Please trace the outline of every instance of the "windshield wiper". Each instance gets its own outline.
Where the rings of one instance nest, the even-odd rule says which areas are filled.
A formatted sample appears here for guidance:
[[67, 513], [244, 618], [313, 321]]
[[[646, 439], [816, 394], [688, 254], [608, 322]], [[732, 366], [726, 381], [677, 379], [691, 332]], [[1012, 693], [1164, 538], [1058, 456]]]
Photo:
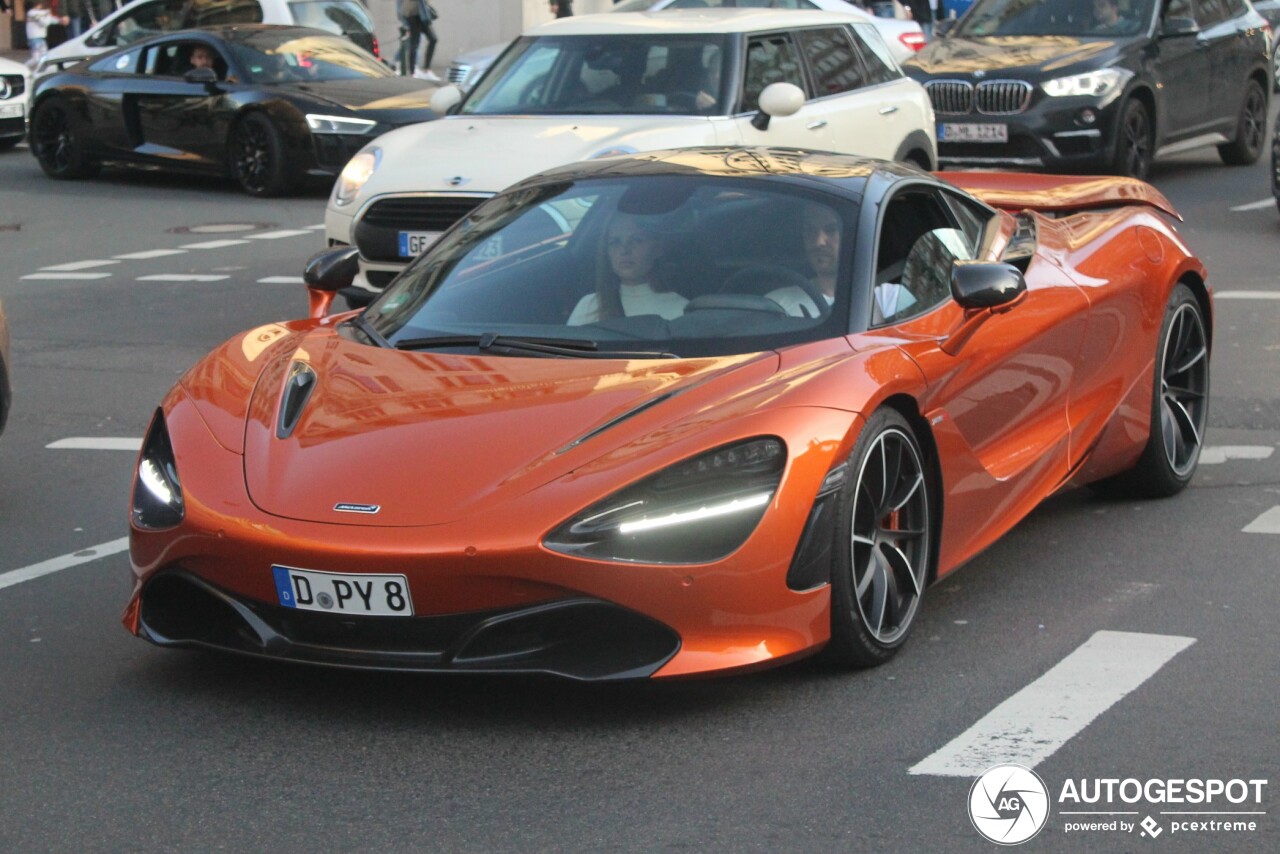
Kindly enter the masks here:
[[389, 341], [377, 332], [364, 318], [363, 312], [353, 317], [344, 323], [351, 325], [360, 332], [373, 344], [378, 347], [389, 348], [392, 346]]
[[598, 342], [583, 339], [541, 338], [531, 338], [484, 333], [480, 335], [437, 336], [402, 340], [395, 345], [397, 349], [409, 351], [459, 346], [474, 346], [483, 351], [495, 349], [551, 356], [611, 359], [678, 358], [675, 354], [656, 351], [599, 351]]

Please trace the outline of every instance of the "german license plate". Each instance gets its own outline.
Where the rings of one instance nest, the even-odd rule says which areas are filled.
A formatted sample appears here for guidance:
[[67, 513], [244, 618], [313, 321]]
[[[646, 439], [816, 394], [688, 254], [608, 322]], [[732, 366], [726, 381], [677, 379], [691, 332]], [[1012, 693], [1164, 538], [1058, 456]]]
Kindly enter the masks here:
[[946, 123], [941, 125], [939, 136], [940, 141], [951, 142], [1008, 143], [1008, 127], [1003, 124], [981, 123]]
[[344, 574], [302, 569], [276, 565], [272, 569], [280, 606], [296, 609], [365, 616], [411, 616], [413, 611], [407, 578], [399, 574]]
[[419, 232], [400, 231], [399, 236], [399, 253], [401, 258], [412, 258], [417, 256], [427, 249], [442, 233], [437, 231]]
[[18, 118], [24, 116], [24, 103], [15, 103], [13, 104], [0, 104], [0, 119], [11, 118]]

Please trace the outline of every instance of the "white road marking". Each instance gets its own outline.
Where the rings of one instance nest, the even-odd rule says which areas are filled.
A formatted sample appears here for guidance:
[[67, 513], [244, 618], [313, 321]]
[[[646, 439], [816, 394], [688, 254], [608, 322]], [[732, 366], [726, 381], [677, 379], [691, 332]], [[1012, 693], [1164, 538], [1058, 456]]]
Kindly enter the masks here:
[[74, 271], [118, 264], [118, 260], [86, 260], [42, 267], [41, 270], [46, 271]]
[[0, 589], [60, 571], [77, 565], [122, 552], [128, 549], [128, 536], [116, 540], [83, 549], [22, 568], [6, 572], [0, 574]]
[[225, 280], [231, 277], [227, 275], [201, 274], [154, 274], [140, 277], [139, 281], [187, 282], [211, 282]]
[[258, 279], [256, 282], [266, 284], [304, 284], [305, 282], [302, 276], [271, 276]]
[[248, 235], [249, 239], [262, 240], [271, 240], [294, 236], [310, 234], [309, 230], [304, 230], [286, 229], [275, 231]]
[[100, 279], [109, 277], [113, 274], [109, 272], [40, 272], [22, 276], [21, 279], [26, 280], [89, 280]]
[[185, 254], [187, 250], [179, 249], [155, 249], [124, 254], [113, 256], [114, 258], [122, 260], [143, 260], [181, 254]]
[[1034, 682], [1013, 695], [945, 746], [908, 770], [910, 774], [975, 777], [998, 763], [1017, 763], [1032, 768], [1058, 750], [1097, 717], [1160, 670], [1172, 658], [1195, 642], [1195, 638], [1123, 632], [1100, 631]]
[[1271, 457], [1275, 449], [1270, 446], [1203, 446], [1199, 460], [1199, 464], [1221, 464], [1229, 460], [1264, 460]]
[[250, 242], [246, 239], [221, 239], [182, 245], [181, 248], [186, 249], [214, 249], [247, 244]]
[[1280, 505], [1265, 512], [1244, 528], [1242, 532], [1251, 533], [1280, 534]]
[[1276, 200], [1272, 198], [1262, 200], [1232, 207], [1229, 209], [1234, 212], [1240, 212], [1258, 210], [1271, 207], [1276, 205]]
[[309, 226], [306, 228], [309, 230], [323, 230], [326, 224], [322, 223], [321, 224]]
[[142, 438], [110, 437], [68, 437], [45, 445], [46, 449], [104, 450], [115, 450], [136, 452], [141, 448]]
[[1235, 299], [1244, 300], [1280, 300], [1280, 291], [1221, 291], [1214, 294], [1214, 300], [1231, 300]]

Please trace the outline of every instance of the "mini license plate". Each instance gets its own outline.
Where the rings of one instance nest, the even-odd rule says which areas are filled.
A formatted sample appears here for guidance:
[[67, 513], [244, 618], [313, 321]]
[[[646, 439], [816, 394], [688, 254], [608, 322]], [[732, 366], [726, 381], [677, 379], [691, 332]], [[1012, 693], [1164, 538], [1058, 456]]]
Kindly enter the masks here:
[[344, 574], [302, 569], [275, 565], [272, 569], [280, 605], [296, 609], [368, 616], [411, 616], [413, 611], [407, 578], [399, 574]]
[[18, 118], [24, 116], [24, 103], [15, 103], [13, 104], [0, 104], [0, 119], [11, 118]]
[[427, 249], [442, 233], [437, 231], [417, 232], [400, 231], [399, 236], [399, 253], [401, 258], [412, 258], [417, 256]]
[[945, 123], [940, 126], [939, 140], [949, 142], [1008, 143], [1008, 126], [1003, 124], [979, 123]]

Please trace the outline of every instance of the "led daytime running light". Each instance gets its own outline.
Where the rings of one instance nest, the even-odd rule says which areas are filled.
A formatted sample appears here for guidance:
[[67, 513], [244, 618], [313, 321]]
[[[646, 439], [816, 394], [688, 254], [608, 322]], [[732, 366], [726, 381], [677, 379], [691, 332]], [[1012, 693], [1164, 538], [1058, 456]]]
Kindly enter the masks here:
[[344, 134], [361, 135], [369, 133], [377, 125], [376, 121], [365, 119], [315, 114], [306, 114], [306, 121], [309, 127], [313, 132], [323, 134]]
[[623, 534], [635, 533], [700, 521], [766, 505], [772, 496], [772, 491], [732, 500], [726, 503], [702, 507], [694, 511], [676, 512], [660, 517], [624, 522], [619, 525], [619, 532]]

